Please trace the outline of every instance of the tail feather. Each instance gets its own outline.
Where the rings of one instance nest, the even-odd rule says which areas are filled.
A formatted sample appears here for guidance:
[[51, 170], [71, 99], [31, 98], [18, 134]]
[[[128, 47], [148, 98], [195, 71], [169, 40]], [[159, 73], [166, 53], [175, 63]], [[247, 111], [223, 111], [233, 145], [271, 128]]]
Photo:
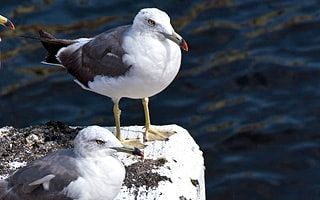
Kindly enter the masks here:
[[46, 57], [44, 62], [58, 65], [61, 64], [57, 59], [56, 56], [58, 52], [61, 48], [66, 47], [76, 42], [74, 40], [70, 40], [58, 39], [56, 38], [51, 34], [42, 30], [40, 30], [39, 33], [40, 40], [42, 44], [47, 51], [48, 53]]

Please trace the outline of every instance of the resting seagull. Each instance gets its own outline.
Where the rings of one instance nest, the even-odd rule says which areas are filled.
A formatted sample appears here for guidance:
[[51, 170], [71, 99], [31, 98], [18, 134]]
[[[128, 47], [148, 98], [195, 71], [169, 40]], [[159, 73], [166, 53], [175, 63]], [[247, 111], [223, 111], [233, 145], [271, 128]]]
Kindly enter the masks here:
[[183, 50], [188, 51], [188, 46], [185, 40], [175, 32], [170, 22], [169, 16], [164, 12], [156, 8], [146, 8], [141, 10], [135, 17], [132, 25], [122, 26], [111, 29], [92, 38], [83, 38], [75, 40], [69, 40], [57, 39], [50, 34], [40, 30], [40, 40], [48, 52], [45, 63], [50, 64], [63, 66], [76, 78], [76, 82], [85, 89], [112, 98], [114, 105], [113, 109], [116, 127], [116, 137], [124, 143], [125, 143], [120, 134], [120, 115], [119, 102], [121, 98], [142, 99], [145, 117], [145, 130], [144, 141], [161, 140], [165, 140], [173, 133], [163, 132], [151, 126], [148, 105], [149, 97], [153, 96], [165, 89], [173, 80], [176, 76], [179, 70], [181, 62], [181, 55], [180, 46]]
[[122, 163], [118, 159], [114, 157], [114, 154], [119, 151], [131, 153], [135, 155], [143, 155], [138, 149], [131, 149], [123, 147], [121, 143], [111, 132], [104, 128], [96, 126], [91, 126], [80, 131], [74, 141], [74, 149], [59, 150], [39, 160], [33, 162], [17, 171], [6, 180], [0, 182], [0, 200], [65, 200], [69, 199], [86, 200], [92, 199], [97, 200], [109, 200], [114, 199], [119, 192], [125, 176], [125, 169]]

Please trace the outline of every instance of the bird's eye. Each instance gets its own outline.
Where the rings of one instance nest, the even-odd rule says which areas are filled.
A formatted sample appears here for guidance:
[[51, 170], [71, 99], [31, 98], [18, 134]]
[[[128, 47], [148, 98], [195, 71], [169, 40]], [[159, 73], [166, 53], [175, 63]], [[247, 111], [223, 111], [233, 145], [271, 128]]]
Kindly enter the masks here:
[[105, 141], [101, 140], [97, 140], [99, 139], [95, 140], [95, 141], [98, 145], [102, 145], [105, 144]]
[[150, 19], [147, 20], [147, 21], [150, 26], [155, 26], [156, 22], [154, 20]]

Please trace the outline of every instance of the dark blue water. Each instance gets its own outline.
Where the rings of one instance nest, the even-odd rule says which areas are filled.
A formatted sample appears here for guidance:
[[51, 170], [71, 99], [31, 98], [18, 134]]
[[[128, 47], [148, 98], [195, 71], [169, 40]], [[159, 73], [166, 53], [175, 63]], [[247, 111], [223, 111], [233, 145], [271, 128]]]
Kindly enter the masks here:
[[[206, 166], [206, 181], [207, 199], [320, 199], [320, 1], [310, 0], [226, 0], [194, 1], [172, 0], [164, 2], [160, 1], [143, 1], [53, 0], [33, 1], [1, 0], [1, 14], [8, 16], [16, 23], [17, 28], [14, 33], [6, 31], [0, 33], [3, 39], [1, 45], [2, 67], [0, 73], [0, 126], [10, 125], [18, 127], [44, 123], [50, 120], [57, 120], [72, 125], [87, 125], [96, 124], [108, 126], [113, 125], [112, 104], [109, 99], [83, 90], [72, 81], [72, 77], [54, 67], [46, 67], [39, 63], [46, 54], [37, 42], [17, 37], [18, 35], [33, 34], [41, 27], [61, 37], [71, 38], [92, 36], [114, 26], [130, 23], [140, 8], [158, 6], [169, 13], [176, 29], [190, 44], [190, 52], [184, 53], [181, 71], [169, 88], [151, 99], [151, 116], [154, 124], [178, 124], [188, 129], [204, 151]], [[143, 125], [144, 118], [140, 101], [124, 99], [121, 102], [123, 125]]]

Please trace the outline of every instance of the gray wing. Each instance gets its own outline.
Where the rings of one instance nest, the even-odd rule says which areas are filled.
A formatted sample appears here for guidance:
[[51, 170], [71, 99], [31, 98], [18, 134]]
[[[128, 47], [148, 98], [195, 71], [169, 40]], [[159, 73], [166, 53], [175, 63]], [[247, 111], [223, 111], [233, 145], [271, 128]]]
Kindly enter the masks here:
[[[56, 200], [65, 199], [72, 199], [67, 197], [60, 193], [69, 183], [75, 180], [79, 177], [79, 171], [75, 164], [76, 160], [74, 155], [73, 150], [60, 150], [41, 159], [35, 161], [24, 167], [20, 169], [8, 178], [8, 191], [10, 191], [4, 199], [48, 199], [58, 199]], [[44, 189], [44, 187], [42, 183], [45, 178], [49, 181], [49, 185], [48, 189]]]
[[58, 57], [61, 63], [67, 68], [68, 72], [78, 79], [83, 85], [87, 86], [89, 81], [93, 81], [95, 76], [100, 75], [114, 77], [120, 76], [125, 74], [129, 70], [131, 66], [126, 64], [122, 62], [122, 56], [126, 53], [122, 47], [122, 41], [123, 35], [131, 26], [121, 26], [98, 35], [91, 40], [85, 44], [76, 49], [76, 50], [70, 46], [65, 49], [61, 51]]

